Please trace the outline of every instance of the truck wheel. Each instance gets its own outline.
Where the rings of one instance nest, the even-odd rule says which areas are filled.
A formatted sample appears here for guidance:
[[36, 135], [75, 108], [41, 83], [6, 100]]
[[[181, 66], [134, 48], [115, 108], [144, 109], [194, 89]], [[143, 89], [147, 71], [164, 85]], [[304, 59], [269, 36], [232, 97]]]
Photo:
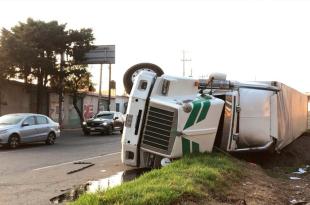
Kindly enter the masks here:
[[125, 73], [123, 77], [123, 82], [125, 89], [125, 91], [129, 94], [130, 94], [133, 84], [134, 81], [136, 77], [140, 72], [144, 70], [149, 71], [156, 73], [157, 76], [160, 76], [164, 74], [163, 70], [158, 66], [154, 64], [150, 63], [139, 63], [141, 64], [137, 64], [129, 68]]

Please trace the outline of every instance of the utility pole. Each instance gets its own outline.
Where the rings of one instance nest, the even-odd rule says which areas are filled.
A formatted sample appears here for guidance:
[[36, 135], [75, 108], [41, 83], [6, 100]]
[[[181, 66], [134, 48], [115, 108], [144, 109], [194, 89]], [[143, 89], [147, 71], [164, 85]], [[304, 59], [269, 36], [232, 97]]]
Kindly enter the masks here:
[[1, 90], [3, 89], [2, 80], [1, 78], [0, 81], [0, 116], [2, 112], [1, 106], [2, 108], [2, 95], [1, 97], [2, 93]]
[[183, 50], [183, 58], [181, 60], [183, 63], [183, 77], [185, 77], [185, 62], [187, 61], [191, 61], [191, 59], [187, 59], [185, 56], [185, 50]]
[[108, 87], [109, 85], [108, 90], [108, 111], [110, 111], [111, 97], [111, 64], [109, 64], [109, 83]]
[[99, 92], [98, 101], [97, 110], [97, 114], [100, 110], [100, 103], [102, 96], [101, 90], [102, 80], [102, 64], [100, 64], [100, 73], [99, 88]]
[[2, 100], [1, 95], [2, 95], [1, 90], [2, 86], [0, 84], [0, 116], [2, 112], [1, 108], [2, 104]]
[[62, 117], [63, 113], [62, 110], [64, 98], [63, 89], [64, 91], [64, 53], [62, 53], [60, 57], [61, 58], [60, 61], [60, 82], [59, 99], [59, 107], [58, 118], [58, 122], [61, 128], [63, 125], [63, 121]]

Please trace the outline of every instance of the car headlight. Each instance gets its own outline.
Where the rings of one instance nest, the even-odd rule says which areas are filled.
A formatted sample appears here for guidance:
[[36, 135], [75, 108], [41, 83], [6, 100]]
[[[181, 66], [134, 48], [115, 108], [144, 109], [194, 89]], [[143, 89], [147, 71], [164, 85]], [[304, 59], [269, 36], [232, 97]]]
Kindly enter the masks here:
[[107, 122], [103, 122], [103, 123], [101, 124], [105, 126], [109, 124]]
[[4, 134], [9, 130], [0, 130], [0, 134]]
[[81, 124], [86, 125], [86, 122], [85, 121]]

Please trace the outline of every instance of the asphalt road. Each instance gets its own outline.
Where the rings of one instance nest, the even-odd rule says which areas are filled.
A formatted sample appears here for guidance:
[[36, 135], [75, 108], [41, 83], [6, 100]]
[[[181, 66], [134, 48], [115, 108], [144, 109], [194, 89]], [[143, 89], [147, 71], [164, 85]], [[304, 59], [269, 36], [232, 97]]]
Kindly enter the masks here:
[[[121, 137], [118, 133], [108, 136], [95, 135], [87, 136], [83, 136], [81, 130], [73, 130], [69, 131], [62, 131], [61, 137], [57, 139], [56, 144], [52, 145], [46, 145], [42, 143], [23, 145], [15, 150], [11, 150], [0, 147], [0, 205], [9, 204], [50, 204], [49, 199], [62, 193], [62, 191], [77, 185], [85, 183], [89, 180], [94, 180], [107, 177], [119, 171], [126, 169], [121, 163], [120, 159], [121, 143], [120, 144]], [[82, 171], [71, 174], [66, 173], [80, 168], [86, 165], [82, 165], [72, 164], [76, 161], [90, 162], [95, 164], [95, 165]]]

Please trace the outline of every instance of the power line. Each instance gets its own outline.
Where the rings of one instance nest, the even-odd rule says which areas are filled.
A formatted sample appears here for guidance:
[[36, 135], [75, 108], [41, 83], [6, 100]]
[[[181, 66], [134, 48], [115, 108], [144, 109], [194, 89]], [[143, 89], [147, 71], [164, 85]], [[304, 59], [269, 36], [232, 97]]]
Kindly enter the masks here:
[[185, 62], [190, 61], [192, 60], [189, 58], [187, 59], [185, 56], [185, 50], [183, 50], [183, 58], [181, 60], [183, 63], [183, 77], [185, 77]]

